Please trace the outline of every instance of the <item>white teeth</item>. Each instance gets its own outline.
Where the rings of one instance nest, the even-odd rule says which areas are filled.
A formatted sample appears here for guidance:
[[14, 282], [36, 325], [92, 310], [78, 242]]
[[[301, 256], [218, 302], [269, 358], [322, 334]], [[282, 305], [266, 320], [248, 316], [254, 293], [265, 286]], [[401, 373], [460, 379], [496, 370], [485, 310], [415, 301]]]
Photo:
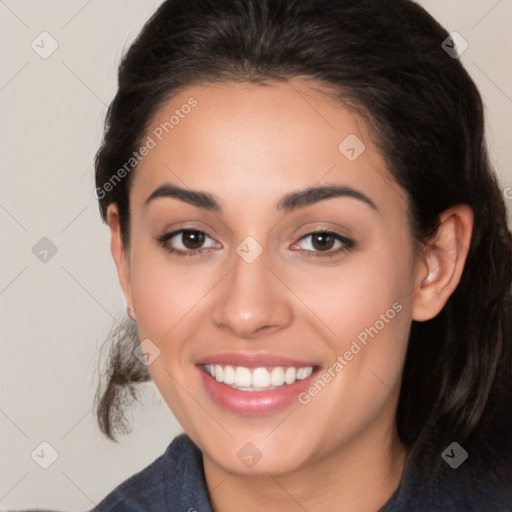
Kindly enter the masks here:
[[271, 368], [261, 367], [251, 369], [244, 367], [235, 367], [228, 365], [225, 366], [216, 364], [214, 365], [204, 365], [206, 372], [214, 378], [217, 382], [223, 383], [231, 387], [247, 391], [261, 390], [267, 388], [271, 389], [281, 386], [285, 384], [289, 385], [299, 380], [302, 380], [310, 376], [313, 372], [313, 366], [299, 368], [291, 367], [275, 367]]
[[223, 382], [223, 367], [219, 365], [215, 365], [215, 379], [219, 382]]
[[296, 372], [295, 368], [291, 367], [288, 367], [285, 373], [285, 381], [287, 384], [291, 384], [296, 381], [295, 380], [296, 376]]
[[299, 368], [297, 371], [296, 379], [298, 380], [302, 380], [310, 376], [311, 375], [313, 370], [312, 367], [309, 367], [305, 368]]
[[264, 388], [270, 386], [270, 374], [266, 368], [256, 368], [252, 374], [252, 386], [258, 388]]
[[235, 380], [234, 384], [239, 387], [250, 387], [252, 384], [252, 377], [251, 372], [248, 368], [242, 367], [236, 367], [235, 372]]
[[224, 383], [227, 384], [234, 384], [235, 382], [235, 372], [233, 367], [228, 365], [224, 367]]
[[280, 386], [284, 384], [285, 380], [285, 375], [284, 371], [282, 367], [276, 367], [272, 369], [270, 376], [270, 381], [272, 386]]

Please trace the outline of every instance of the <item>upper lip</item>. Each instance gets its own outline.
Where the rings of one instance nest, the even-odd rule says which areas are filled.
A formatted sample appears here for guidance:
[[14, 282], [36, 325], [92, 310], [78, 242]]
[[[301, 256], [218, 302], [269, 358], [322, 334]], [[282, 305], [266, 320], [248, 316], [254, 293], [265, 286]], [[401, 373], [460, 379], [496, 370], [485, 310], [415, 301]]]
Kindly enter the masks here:
[[309, 361], [303, 361], [289, 357], [266, 353], [251, 353], [227, 352], [204, 357], [197, 364], [202, 365], [213, 364], [237, 366], [250, 368], [267, 367], [294, 367], [299, 368], [304, 367], [317, 366], [316, 363]]

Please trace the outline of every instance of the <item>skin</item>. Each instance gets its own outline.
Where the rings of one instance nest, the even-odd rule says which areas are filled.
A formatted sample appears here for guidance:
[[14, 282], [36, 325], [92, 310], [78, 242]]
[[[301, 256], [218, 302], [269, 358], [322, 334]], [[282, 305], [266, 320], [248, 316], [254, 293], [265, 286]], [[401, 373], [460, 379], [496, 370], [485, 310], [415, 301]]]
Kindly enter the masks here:
[[[130, 246], [123, 246], [116, 204], [108, 209], [112, 253], [127, 303], [132, 305], [141, 341], [149, 338], [161, 352], [148, 368], [153, 380], [181, 425], [203, 453], [204, 470], [213, 508], [218, 512], [246, 510], [330, 510], [375, 511], [387, 502], [399, 484], [407, 454], [398, 437], [395, 419], [400, 383], [411, 320], [429, 320], [440, 311], [459, 282], [471, 236], [473, 216], [467, 205], [456, 205], [442, 213], [437, 237], [417, 253], [409, 226], [407, 195], [395, 182], [370, 140], [361, 120], [308, 84], [299, 80], [263, 86], [231, 83], [191, 87], [169, 101], [155, 116], [148, 135], [193, 96], [199, 104], [139, 163], [130, 192]], [[365, 328], [374, 325], [397, 302], [402, 309], [306, 406], [296, 402], [279, 412], [251, 417], [238, 415], [219, 407], [204, 390], [195, 365], [200, 358], [223, 352], [270, 353], [316, 362], [327, 370]], [[353, 197], [335, 197], [285, 214], [275, 208], [283, 195], [308, 187], [333, 184], [351, 187], [371, 198], [378, 210]], [[146, 200], [163, 182], [210, 193], [218, 199], [223, 212], [206, 211], [173, 198], [159, 198], [144, 206]], [[154, 239], [181, 227], [207, 232], [201, 255], [176, 257]], [[355, 247], [332, 257], [307, 257], [304, 253], [323, 250], [307, 233], [324, 228], [351, 239]], [[350, 134], [355, 134], [367, 148], [355, 161], [349, 161], [337, 147]], [[261, 245], [262, 254], [249, 265], [235, 250], [248, 235]], [[252, 468], [246, 467], [236, 455], [247, 442], [253, 443], [263, 456]], [[195, 249], [189, 240], [179, 235], [166, 243], [184, 251]], [[341, 246], [336, 241], [330, 252]]]

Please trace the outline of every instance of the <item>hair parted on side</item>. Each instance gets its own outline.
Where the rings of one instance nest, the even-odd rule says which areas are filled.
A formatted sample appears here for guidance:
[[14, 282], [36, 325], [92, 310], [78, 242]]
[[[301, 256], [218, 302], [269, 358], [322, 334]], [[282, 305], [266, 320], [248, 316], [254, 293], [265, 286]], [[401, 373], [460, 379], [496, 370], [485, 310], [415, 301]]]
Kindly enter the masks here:
[[[510, 350], [512, 335], [511, 291], [512, 275], [512, 236], [507, 224], [505, 203], [488, 158], [484, 136], [484, 109], [479, 91], [459, 60], [448, 55], [440, 45], [450, 34], [421, 7], [410, 0], [166, 0], [155, 12], [122, 59], [119, 69], [117, 94], [109, 107], [105, 123], [104, 139], [95, 159], [96, 185], [100, 191], [146, 137], [149, 123], [166, 101], [189, 86], [211, 82], [238, 81], [264, 84], [299, 77], [327, 86], [335, 99], [363, 113], [376, 138], [375, 142], [395, 179], [408, 195], [414, 237], [420, 245], [427, 242], [437, 230], [439, 213], [457, 203], [467, 203], [474, 211], [473, 237], [461, 281], [439, 315], [429, 321], [412, 323], [397, 413], [398, 432], [405, 445], [412, 446], [428, 424], [440, 443], [455, 439], [461, 441], [489, 422], [496, 407], [510, 399]], [[123, 408], [134, 394], [134, 384], [149, 379], [147, 371], [132, 354], [137, 335], [133, 327], [124, 327], [110, 340], [111, 350], [104, 382], [97, 395], [97, 415], [102, 431], [113, 439], [119, 427], [125, 429]], [[112, 202], [119, 206], [123, 241], [129, 247], [129, 191], [135, 168], [109, 192], [98, 196], [101, 216], [105, 222], [107, 208]]]

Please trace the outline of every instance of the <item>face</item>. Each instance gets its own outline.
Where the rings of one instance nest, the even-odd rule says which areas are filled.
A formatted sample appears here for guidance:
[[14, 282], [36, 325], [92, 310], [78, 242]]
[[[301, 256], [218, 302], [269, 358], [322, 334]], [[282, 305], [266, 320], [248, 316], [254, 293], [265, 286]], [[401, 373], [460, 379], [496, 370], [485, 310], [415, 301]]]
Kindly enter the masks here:
[[407, 197], [394, 181], [368, 137], [361, 120], [335, 102], [299, 81], [265, 86], [232, 83], [191, 87], [175, 97], [156, 115], [146, 136], [148, 151], [137, 168], [130, 191], [130, 246], [117, 263], [126, 301], [134, 307], [139, 334], [149, 355], [149, 370], [153, 380], [181, 425], [210, 461], [228, 471], [243, 474], [282, 474], [385, 443], [396, 434], [395, 414], [416, 288], [420, 278], [409, 225]]

